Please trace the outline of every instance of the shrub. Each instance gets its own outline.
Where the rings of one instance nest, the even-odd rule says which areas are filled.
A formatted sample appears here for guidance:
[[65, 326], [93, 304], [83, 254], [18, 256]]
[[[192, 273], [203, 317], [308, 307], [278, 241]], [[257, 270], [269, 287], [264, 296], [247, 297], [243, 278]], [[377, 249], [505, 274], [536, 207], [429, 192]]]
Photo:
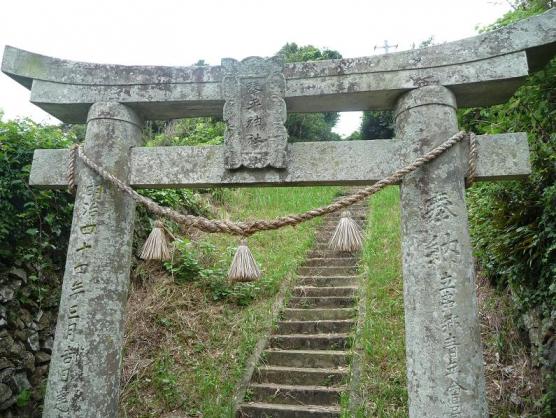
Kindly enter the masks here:
[[28, 181], [34, 148], [68, 148], [73, 142], [74, 137], [64, 135], [59, 128], [37, 124], [27, 120], [0, 121], [0, 211], [3, 215], [0, 219], [0, 270], [16, 265], [25, 264], [40, 272], [49, 267], [63, 266], [66, 252], [73, 206], [73, 198], [66, 190], [39, 190], [28, 185]]
[[[506, 104], [480, 109], [467, 109], [459, 113], [461, 127], [479, 133], [528, 132], [532, 172], [528, 178], [521, 181], [513, 181], [476, 185], [467, 192], [471, 231], [475, 252], [484, 274], [500, 288], [510, 288], [516, 317], [521, 318], [531, 337], [533, 359], [545, 366], [546, 391], [543, 400], [544, 416], [554, 416], [556, 409], [556, 388], [553, 382], [556, 364], [550, 363], [550, 345], [555, 331], [556, 305], [556, 63], [553, 59], [545, 68], [529, 77], [527, 81]], [[496, 28], [546, 10], [551, 2], [534, 0], [520, 3], [518, 8], [497, 21], [491, 28]]]
[[476, 185], [468, 193], [471, 229], [477, 256], [486, 274], [495, 284], [512, 288], [519, 312], [524, 312], [540, 306], [543, 316], [548, 317], [556, 304], [556, 120], [556, 60], [552, 60], [547, 67], [531, 76], [528, 80], [506, 104], [482, 109], [469, 109], [461, 112], [461, 126], [479, 133], [527, 132], [531, 154], [532, 175], [522, 181], [514, 181]]

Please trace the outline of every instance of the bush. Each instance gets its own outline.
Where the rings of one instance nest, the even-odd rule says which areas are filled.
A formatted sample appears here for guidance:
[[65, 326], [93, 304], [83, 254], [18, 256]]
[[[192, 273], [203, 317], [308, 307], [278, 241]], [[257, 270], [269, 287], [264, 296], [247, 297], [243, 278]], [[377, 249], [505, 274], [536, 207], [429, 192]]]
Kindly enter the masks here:
[[182, 284], [188, 282], [197, 282], [200, 287], [209, 290], [210, 297], [214, 301], [225, 300], [240, 306], [245, 306], [255, 299], [262, 287], [260, 283], [231, 283], [227, 277], [227, 263], [236, 249], [232, 247], [228, 247], [226, 252], [222, 254], [217, 253], [216, 246], [206, 241], [192, 242], [186, 239], [178, 239], [173, 243], [175, 250], [173, 259], [164, 263], [164, 267], [173, 278], [175, 283]]
[[[532, 172], [528, 178], [520, 181], [478, 184], [467, 192], [471, 232], [476, 255], [484, 274], [500, 288], [510, 288], [514, 304], [514, 312], [528, 331], [531, 339], [533, 358], [545, 368], [546, 391], [543, 401], [545, 416], [553, 416], [556, 411], [556, 388], [553, 382], [556, 365], [550, 362], [550, 346], [556, 326], [556, 92], [556, 60], [552, 60], [545, 68], [529, 77], [527, 81], [506, 104], [485, 108], [460, 111], [460, 126], [478, 133], [528, 132]], [[490, 28], [496, 28], [546, 10], [549, 2], [541, 1], [520, 2], [519, 7], [502, 18]]]
[[73, 206], [73, 198], [66, 190], [39, 190], [28, 185], [28, 181], [34, 148], [67, 148], [73, 143], [73, 136], [65, 136], [59, 128], [39, 125], [28, 120], [5, 121], [0, 121], [0, 211], [3, 215], [0, 219], [0, 271], [15, 265], [25, 264], [40, 272], [49, 267], [61, 268], [64, 264]]
[[485, 273], [495, 283], [512, 289], [519, 311], [524, 312], [536, 307], [541, 307], [543, 317], [549, 317], [556, 303], [556, 119], [556, 59], [545, 68], [531, 76], [528, 80], [506, 104], [482, 109], [469, 109], [461, 112], [461, 126], [479, 133], [528, 132], [531, 155], [532, 174], [525, 180], [475, 185], [468, 193], [471, 229], [476, 253]]

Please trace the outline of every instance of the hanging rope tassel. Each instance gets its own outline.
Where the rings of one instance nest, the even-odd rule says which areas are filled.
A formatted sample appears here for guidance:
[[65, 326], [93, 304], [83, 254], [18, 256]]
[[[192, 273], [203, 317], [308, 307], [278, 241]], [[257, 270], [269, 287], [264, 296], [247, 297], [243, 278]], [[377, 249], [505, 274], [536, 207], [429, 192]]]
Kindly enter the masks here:
[[155, 221], [154, 226], [143, 246], [140, 258], [146, 260], [159, 260], [163, 261], [170, 260], [170, 253], [164, 225], [160, 220]]
[[247, 245], [246, 240], [242, 239], [235, 254], [228, 272], [228, 278], [234, 282], [250, 282], [258, 280], [261, 276], [260, 270], [250, 250]]
[[362, 247], [363, 236], [362, 231], [358, 224], [353, 220], [349, 211], [344, 211], [331, 239], [328, 247], [336, 251], [347, 252], [354, 252], [359, 251]]

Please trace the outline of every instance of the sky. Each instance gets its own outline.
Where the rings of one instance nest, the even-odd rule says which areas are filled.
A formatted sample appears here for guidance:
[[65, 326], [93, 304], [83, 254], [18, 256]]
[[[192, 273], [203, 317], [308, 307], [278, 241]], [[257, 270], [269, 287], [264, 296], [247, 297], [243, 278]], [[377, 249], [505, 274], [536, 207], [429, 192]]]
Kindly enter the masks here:
[[[0, 54], [9, 45], [46, 55], [73, 60], [102, 63], [152, 65], [191, 65], [201, 59], [212, 65], [218, 65], [224, 56], [240, 59], [250, 56], [272, 56], [287, 42], [338, 50], [345, 57], [367, 56], [384, 52], [374, 47], [383, 45], [386, 39], [391, 45], [398, 45], [397, 51], [408, 49], [433, 35], [435, 43], [452, 41], [475, 35], [477, 27], [491, 23], [512, 8], [507, 0], [281, 0], [277, 1], [245, 0], [178, 1], [174, 0], [93, 0], [3, 0], [0, 4]], [[29, 102], [29, 91], [0, 72], [0, 106], [5, 118], [30, 117], [36, 121], [56, 123], [56, 120]], [[334, 130], [344, 136], [358, 129], [362, 112], [345, 112]]]

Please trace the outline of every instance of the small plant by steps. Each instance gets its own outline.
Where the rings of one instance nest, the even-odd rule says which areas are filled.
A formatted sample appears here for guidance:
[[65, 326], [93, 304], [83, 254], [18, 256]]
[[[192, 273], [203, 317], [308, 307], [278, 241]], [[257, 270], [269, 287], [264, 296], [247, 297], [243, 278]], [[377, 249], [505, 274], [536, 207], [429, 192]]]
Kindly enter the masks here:
[[[357, 296], [359, 280], [357, 274], [358, 254], [339, 253], [328, 249], [328, 242], [339, 219], [339, 213], [326, 216], [317, 236], [316, 241], [305, 262], [298, 272], [299, 276], [291, 297], [280, 314], [277, 326], [260, 358], [245, 394], [244, 401], [238, 406], [237, 417], [250, 418], [275, 417], [284, 418], [298, 418], [303, 417], [326, 418], [341, 417], [340, 398], [346, 387], [349, 374], [350, 350], [357, 313]], [[365, 223], [366, 203], [352, 206], [353, 218], [361, 225]]]

